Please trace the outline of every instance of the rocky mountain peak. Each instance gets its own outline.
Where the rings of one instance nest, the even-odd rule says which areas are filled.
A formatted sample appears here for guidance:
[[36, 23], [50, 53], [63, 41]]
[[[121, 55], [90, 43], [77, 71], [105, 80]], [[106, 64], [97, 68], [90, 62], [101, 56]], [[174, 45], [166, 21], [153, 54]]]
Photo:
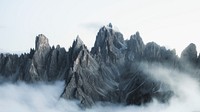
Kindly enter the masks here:
[[109, 22], [108, 27], [113, 28], [112, 24], [110, 23]]
[[105, 27], [105, 26], [100, 29], [96, 37], [96, 40], [94, 46], [91, 51], [92, 54], [98, 56], [96, 57], [100, 57], [100, 61], [101, 60], [107, 63], [120, 63], [119, 65], [123, 64], [122, 61], [124, 58], [125, 53], [124, 52], [127, 48], [127, 44], [124, 39], [122, 33], [119, 33], [121, 32], [115, 30], [110, 26], [112, 26], [110, 23], [109, 27]]
[[197, 54], [196, 45], [192, 43], [190, 44], [183, 50], [181, 54], [181, 58], [182, 60], [195, 62], [197, 59]]
[[127, 41], [127, 45], [129, 53], [128, 51], [128, 55], [127, 55], [129, 60], [133, 60], [134, 58], [138, 58], [142, 56], [143, 55], [144, 47], [145, 49], [145, 44], [143, 42], [142, 38], [140, 36], [139, 32], [135, 32], [137, 33], [133, 35], [132, 34], [129, 41]]
[[139, 33], [140, 32], [136, 32], [136, 34], [132, 35], [131, 36], [129, 42], [130, 40], [129, 45], [129, 46], [134, 47], [138, 47], [139, 46], [144, 47], [144, 44], [142, 39]]
[[81, 40], [79, 36], [78, 37], [77, 35], [76, 40], [74, 40], [72, 47], [70, 47], [68, 54], [69, 52], [69, 60], [71, 64], [71, 66], [74, 66], [74, 61], [77, 60], [79, 61], [76, 61], [75, 65], [80, 64], [78, 63], [81, 58], [82, 57], [83, 57], [90, 52], [88, 50], [87, 48], [84, 44], [82, 40]]
[[116, 31], [112, 28], [112, 24], [107, 25], [110, 27], [105, 27], [105, 26], [100, 29], [96, 37], [95, 45], [94, 46], [91, 51], [92, 54], [97, 54], [100, 50], [101, 54], [108, 54], [108, 52], [113, 52], [114, 54], [118, 52], [121, 48], [122, 49], [126, 48], [125, 42], [123, 36], [120, 32]]
[[72, 47], [76, 50], [80, 48], [80, 47], [84, 45], [83, 41], [80, 39], [79, 34], [76, 38], [76, 39], [73, 43]]
[[49, 42], [47, 37], [45, 35], [41, 34], [40, 33], [37, 37], [36, 35], [35, 45], [35, 49], [38, 50], [49, 48], [50, 48]]

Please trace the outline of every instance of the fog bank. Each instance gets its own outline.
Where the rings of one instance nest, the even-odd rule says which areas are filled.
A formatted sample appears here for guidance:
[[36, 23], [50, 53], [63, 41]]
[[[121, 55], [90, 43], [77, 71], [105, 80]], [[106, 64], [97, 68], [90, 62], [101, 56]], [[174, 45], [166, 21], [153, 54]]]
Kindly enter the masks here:
[[143, 112], [195, 112], [200, 111], [200, 93], [199, 82], [196, 81], [196, 79], [190, 77], [191, 74], [183, 73], [179, 71], [159, 66], [145, 66], [145, 72], [148, 72], [151, 77], [164, 83], [168, 84], [170, 89], [174, 92], [174, 96], [170, 100], [168, 103], [162, 104], [155, 100], [148, 104], [141, 106], [128, 106], [109, 104], [104, 105], [100, 104], [95, 104], [92, 108], [83, 110], [79, 108], [77, 101], [69, 101], [59, 98], [63, 90], [64, 86], [64, 82], [57, 82], [53, 84], [46, 84], [42, 83], [32, 84], [28, 84], [20, 82], [14, 84], [10, 83], [0, 84], [0, 112], [86, 112]]

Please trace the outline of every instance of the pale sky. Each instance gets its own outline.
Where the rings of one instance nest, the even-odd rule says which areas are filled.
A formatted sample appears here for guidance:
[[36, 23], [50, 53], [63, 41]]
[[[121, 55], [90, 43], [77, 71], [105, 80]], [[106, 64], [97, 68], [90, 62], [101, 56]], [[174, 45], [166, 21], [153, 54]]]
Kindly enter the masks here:
[[30, 48], [34, 48], [35, 38], [38, 34], [43, 34], [48, 37], [51, 45], [55, 45], [59, 44], [67, 49], [71, 46], [74, 39], [75, 39], [78, 34], [89, 49], [93, 46], [99, 28], [106, 25], [110, 22], [123, 34], [125, 39], [127, 39], [138, 30], [145, 43], [153, 41], [161, 45], [171, 49], [175, 48], [178, 54], [190, 43], [195, 43], [198, 49], [198, 53], [200, 50], [200, 0], [97, 0], [27, 0], [0, 0], [0, 51], [15, 52], [28, 52]]

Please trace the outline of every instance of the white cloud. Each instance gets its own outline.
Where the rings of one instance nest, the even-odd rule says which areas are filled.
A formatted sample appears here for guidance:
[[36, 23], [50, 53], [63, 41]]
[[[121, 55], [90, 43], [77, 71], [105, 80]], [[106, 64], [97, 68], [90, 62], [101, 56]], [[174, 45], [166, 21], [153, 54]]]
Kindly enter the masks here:
[[28, 84], [30, 85], [20, 82], [16, 84], [7, 83], [0, 86], [0, 112], [60, 112], [73, 111], [77, 112], [79, 109], [75, 102], [70, 101], [66, 101], [62, 99], [59, 100], [60, 95], [62, 92], [64, 86], [64, 82], [57, 82], [54, 84], [46, 84], [42, 83], [36, 84]]
[[59, 99], [61, 93], [62, 93], [64, 86], [64, 82], [57, 82], [54, 84], [46, 84], [42, 83], [34, 84], [27, 84], [20, 82], [14, 84], [8, 83], [0, 85], [0, 112], [58, 112], [103, 112], [112, 112], [110, 111], [119, 112], [134, 112], [132, 111], [139, 112], [187, 112], [200, 111], [200, 106], [199, 108], [200, 100], [200, 92], [199, 83], [194, 79], [190, 77], [190, 74], [188, 74], [168, 68], [151, 64], [151, 66], [148, 65], [148, 69], [144, 69], [154, 78], [170, 85], [170, 87], [174, 92], [175, 94], [169, 102], [165, 104], [160, 103], [155, 100], [147, 105], [139, 106], [128, 106], [112, 104], [98, 104], [94, 106], [90, 109], [83, 110], [78, 107], [78, 102], [61, 99]]

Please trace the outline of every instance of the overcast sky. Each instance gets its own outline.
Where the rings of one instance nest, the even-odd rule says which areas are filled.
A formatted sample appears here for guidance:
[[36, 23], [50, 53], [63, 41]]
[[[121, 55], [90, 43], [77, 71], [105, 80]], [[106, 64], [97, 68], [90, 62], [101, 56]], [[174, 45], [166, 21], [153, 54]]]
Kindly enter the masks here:
[[93, 45], [98, 31], [101, 26], [106, 25], [110, 22], [123, 33], [125, 39], [127, 39], [137, 31], [139, 31], [145, 43], [152, 41], [171, 49], [175, 48], [179, 54], [188, 44], [192, 42], [196, 44], [199, 52], [200, 48], [200, 0], [97, 0], [28, 0], [0, 0], [0, 51], [17, 52], [24, 52], [29, 50], [29, 48], [34, 48], [35, 36], [42, 33], [48, 37], [51, 45], [55, 45], [59, 44], [64, 47], [68, 48], [72, 43], [78, 34], [90, 49]]

